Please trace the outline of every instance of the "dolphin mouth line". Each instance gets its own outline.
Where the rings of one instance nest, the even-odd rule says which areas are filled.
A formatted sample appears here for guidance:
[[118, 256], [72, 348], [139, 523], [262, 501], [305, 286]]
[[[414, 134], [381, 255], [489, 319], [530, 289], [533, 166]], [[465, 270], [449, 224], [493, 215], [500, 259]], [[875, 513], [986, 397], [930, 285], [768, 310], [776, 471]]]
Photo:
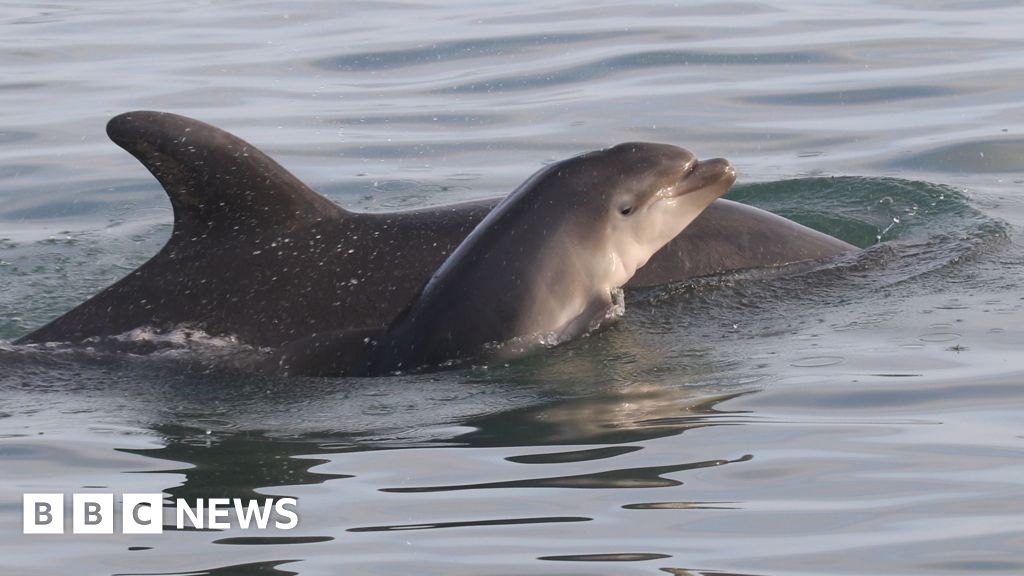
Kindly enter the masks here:
[[[735, 170], [729, 161], [721, 158], [716, 158], [707, 160], [692, 162], [684, 171], [676, 183], [661, 190], [656, 196], [660, 199], [667, 199], [676, 198], [699, 191], [728, 179], [735, 181], [736, 174]], [[730, 186], [724, 186], [723, 194]]]

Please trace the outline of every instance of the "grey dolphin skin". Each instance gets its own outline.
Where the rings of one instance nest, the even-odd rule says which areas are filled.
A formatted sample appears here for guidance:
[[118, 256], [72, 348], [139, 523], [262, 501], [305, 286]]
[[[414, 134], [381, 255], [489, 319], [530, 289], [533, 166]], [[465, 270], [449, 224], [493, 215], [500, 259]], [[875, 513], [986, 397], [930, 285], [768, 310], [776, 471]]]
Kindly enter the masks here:
[[[310, 335], [388, 325], [410, 302], [441, 264], [498, 203], [500, 198], [400, 212], [371, 214], [349, 212], [313, 191], [268, 156], [236, 136], [194, 119], [168, 113], [141, 111], [118, 115], [107, 124], [109, 138], [137, 158], [163, 185], [174, 211], [174, 227], [168, 242], [155, 256], [115, 284], [51, 322], [19, 339], [16, 343], [69, 342], [120, 334], [140, 327], [169, 328], [180, 325], [194, 326], [214, 335], [232, 335], [253, 346], [275, 347]], [[855, 248], [848, 244], [757, 208], [718, 199], [639, 270], [625, 287], [644, 287], [740, 269], [767, 267], [828, 257]], [[610, 177], [619, 166], [609, 166], [604, 170]]]
[[700, 162], [688, 151], [666, 144], [627, 143], [558, 162], [536, 173], [494, 208], [441, 266], [408, 308], [380, 333], [363, 330], [312, 336], [284, 346], [267, 362], [268, 368], [291, 375], [372, 376], [399, 371], [414, 371], [452, 365], [461, 361], [512, 357], [543, 345], [553, 345], [587, 333], [621, 310], [613, 297], [641, 266], [731, 186], [737, 177], [731, 165], [722, 158]]

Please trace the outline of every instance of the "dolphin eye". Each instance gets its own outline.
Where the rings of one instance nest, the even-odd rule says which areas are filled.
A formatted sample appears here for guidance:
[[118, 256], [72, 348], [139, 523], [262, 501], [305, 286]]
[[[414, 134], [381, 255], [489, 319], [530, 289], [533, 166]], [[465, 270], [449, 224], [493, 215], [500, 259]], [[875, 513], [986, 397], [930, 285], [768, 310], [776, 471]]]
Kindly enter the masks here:
[[619, 208], [620, 215], [626, 216], [630, 215], [633, 211], [633, 207], [630, 205], [624, 205]]

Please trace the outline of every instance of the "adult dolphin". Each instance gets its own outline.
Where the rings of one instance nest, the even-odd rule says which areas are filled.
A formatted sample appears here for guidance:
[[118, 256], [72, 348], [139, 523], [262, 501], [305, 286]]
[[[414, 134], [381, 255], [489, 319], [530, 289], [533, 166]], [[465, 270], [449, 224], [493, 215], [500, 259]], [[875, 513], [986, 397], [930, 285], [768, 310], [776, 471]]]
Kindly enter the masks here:
[[385, 329], [342, 331], [308, 337], [282, 347], [268, 362], [269, 368], [292, 375], [373, 376], [399, 371], [431, 369], [472, 359], [516, 356], [538, 346], [557, 344], [594, 330], [608, 318], [621, 314], [621, 287], [657, 252], [735, 182], [736, 172], [723, 158], [699, 162], [690, 151], [666, 144], [626, 143], [556, 163], [540, 170], [495, 207], [445, 261], [406, 310]]
[[[153, 258], [95, 296], [16, 342], [23, 343], [54, 341], [77, 342], [90, 338], [120, 334], [141, 327], [167, 328], [191, 324], [213, 335], [232, 335], [251, 345], [272, 347], [310, 334], [388, 324], [411, 300], [442, 262], [501, 199], [492, 199], [400, 212], [371, 214], [349, 212], [315, 192], [258, 149], [234, 135], [194, 119], [169, 113], [140, 111], [117, 115], [107, 124], [108, 137], [142, 162], [164, 187], [174, 211], [174, 227], [168, 242]], [[827, 257], [855, 248], [846, 243], [767, 212], [733, 202], [717, 199], [688, 227], [640, 269], [626, 287], [642, 287], [735, 270], [779, 265]], [[611, 177], [613, 166], [601, 171]]]

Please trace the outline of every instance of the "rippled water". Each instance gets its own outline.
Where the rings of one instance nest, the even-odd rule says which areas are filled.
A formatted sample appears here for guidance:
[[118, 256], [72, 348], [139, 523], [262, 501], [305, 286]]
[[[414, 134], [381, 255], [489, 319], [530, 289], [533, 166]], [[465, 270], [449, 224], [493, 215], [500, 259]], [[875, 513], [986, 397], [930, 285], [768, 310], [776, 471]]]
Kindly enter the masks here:
[[[0, 11], [0, 338], [13, 339], [77, 304], [151, 256], [169, 235], [170, 209], [157, 183], [130, 157], [105, 139], [103, 125], [114, 113], [143, 108], [175, 111], [224, 127], [261, 147], [314, 187], [347, 207], [378, 211], [505, 194], [544, 163], [625, 140], [661, 140], [732, 160], [741, 174], [732, 198], [770, 209], [866, 247], [856, 256], [777, 277], [747, 272], [630, 294], [624, 321], [591, 337], [506, 366], [361, 381], [263, 379], [215, 369], [174, 347], [156, 357], [73, 349], [25, 352], [0, 341], [0, 568], [10, 574], [828, 574], [1024, 574], [1024, 361], [1024, 294], [1021, 290], [1024, 163], [1024, 9], [1014, 2], [903, 2], [842, 2], [407, 4], [262, 3], [6, 3]], [[296, 530], [169, 531], [161, 535], [21, 535], [23, 492], [160, 492], [176, 498], [294, 496], [302, 522]]]

